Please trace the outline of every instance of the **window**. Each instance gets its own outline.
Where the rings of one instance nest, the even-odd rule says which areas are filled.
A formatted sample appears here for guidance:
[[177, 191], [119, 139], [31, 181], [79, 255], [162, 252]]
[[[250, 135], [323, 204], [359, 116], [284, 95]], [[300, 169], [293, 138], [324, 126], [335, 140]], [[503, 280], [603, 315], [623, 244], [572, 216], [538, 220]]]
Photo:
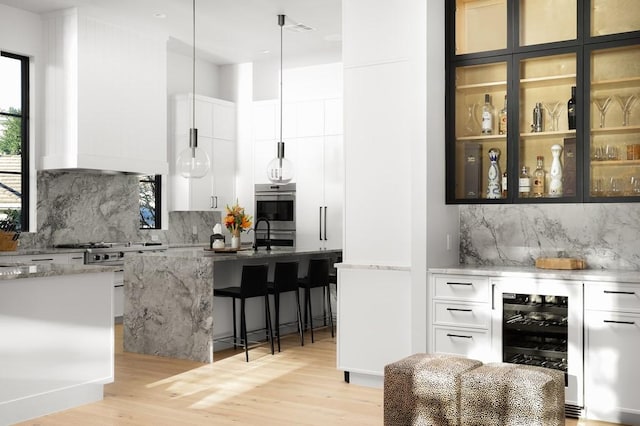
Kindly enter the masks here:
[[29, 160], [28, 156], [29, 136], [28, 132], [29, 124], [29, 58], [5, 52], [0, 52], [0, 219], [12, 219], [17, 230], [26, 231], [28, 227], [29, 173]]
[[140, 176], [139, 181], [140, 223], [140, 229], [161, 229], [161, 213], [160, 209], [161, 203], [161, 175], [148, 175], [144, 176]]

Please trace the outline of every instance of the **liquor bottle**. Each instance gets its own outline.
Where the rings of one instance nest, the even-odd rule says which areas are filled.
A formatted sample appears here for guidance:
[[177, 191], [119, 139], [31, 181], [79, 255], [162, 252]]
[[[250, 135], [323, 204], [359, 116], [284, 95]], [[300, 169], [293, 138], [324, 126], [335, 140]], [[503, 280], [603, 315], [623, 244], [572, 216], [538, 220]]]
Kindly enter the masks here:
[[533, 110], [533, 117], [532, 132], [542, 132], [544, 128], [544, 123], [543, 125], [544, 117], [544, 113], [542, 103], [537, 102]]
[[568, 117], [568, 129], [576, 129], [576, 98], [575, 100], [576, 92], [576, 87], [572, 85], [571, 90], [571, 97], [568, 101], [567, 105]]
[[531, 181], [526, 166], [523, 166], [519, 177], [519, 194], [521, 198], [527, 198], [530, 196], [531, 186]]
[[559, 197], [563, 196], [563, 173], [562, 166], [560, 160], [560, 155], [563, 148], [560, 144], [555, 144], [551, 147], [552, 155], [553, 157], [549, 175], [550, 176], [549, 191], [549, 197]]
[[533, 183], [532, 188], [533, 196], [538, 198], [544, 196], [545, 182], [545, 172], [543, 168], [543, 156], [537, 156], [537, 167], [533, 175]]
[[502, 181], [501, 185], [502, 193], [502, 197], [504, 200], [507, 196], [507, 172], [505, 171], [502, 175]]
[[488, 170], [487, 199], [499, 199], [502, 197], [501, 184], [501, 174], [498, 161], [499, 162], [500, 150], [496, 148], [490, 148], [488, 156], [489, 154], [490, 164]]
[[491, 103], [490, 96], [489, 94], [485, 94], [485, 101], [482, 107], [482, 119], [481, 128], [482, 134], [489, 135], [493, 134], [493, 127], [494, 109]]
[[505, 95], [504, 100], [504, 105], [503, 109], [500, 110], [499, 115], [498, 128], [500, 136], [501, 135], [503, 135], [507, 133], [507, 95]]

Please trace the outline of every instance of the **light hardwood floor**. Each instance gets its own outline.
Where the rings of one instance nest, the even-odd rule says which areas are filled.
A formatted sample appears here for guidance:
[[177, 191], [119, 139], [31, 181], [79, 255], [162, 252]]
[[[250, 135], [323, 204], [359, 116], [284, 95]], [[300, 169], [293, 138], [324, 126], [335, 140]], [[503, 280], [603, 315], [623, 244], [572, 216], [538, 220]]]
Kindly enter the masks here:
[[[122, 352], [122, 325], [117, 325], [116, 331], [115, 382], [106, 386], [104, 400], [23, 423], [23, 425], [83, 425], [197, 425], [204, 424], [229, 425], [383, 425], [383, 394], [381, 389], [373, 389], [345, 383], [342, 372], [336, 369], [336, 340], [326, 332], [317, 333], [314, 345], [307, 338], [304, 347], [300, 347], [296, 335], [283, 338], [282, 352], [272, 357], [266, 346], [250, 349], [250, 362], [246, 363], [242, 351], [227, 351], [215, 354], [216, 363], [206, 364]], [[605, 425], [606, 423], [567, 420], [567, 425]]]

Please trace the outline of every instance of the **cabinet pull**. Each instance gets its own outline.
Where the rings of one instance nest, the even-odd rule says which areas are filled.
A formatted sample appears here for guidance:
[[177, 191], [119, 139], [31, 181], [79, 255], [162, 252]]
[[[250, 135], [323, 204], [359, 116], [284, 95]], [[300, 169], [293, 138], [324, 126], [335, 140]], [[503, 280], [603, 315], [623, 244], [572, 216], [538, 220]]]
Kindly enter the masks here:
[[322, 206], [320, 206], [319, 209], [319, 240], [322, 241]]
[[327, 206], [325, 206], [324, 209], [324, 240], [327, 241]]
[[492, 284], [491, 287], [491, 309], [494, 310], [495, 310], [495, 284]]
[[448, 282], [445, 284], [450, 285], [457, 285], [466, 286], [470, 286], [474, 285], [472, 283], [464, 282]]
[[607, 294], [618, 294], [629, 295], [633, 295], [637, 294], [635, 292], [627, 291], [616, 291], [604, 290], [604, 293]]
[[446, 308], [447, 311], [451, 311], [466, 312], [472, 312], [472, 309], [468, 309], [452, 308]]
[[453, 334], [447, 333], [447, 335], [445, 336], [450, 337], [459, 338], [472, 339], [472, 336], [464, 335]]
[[604, 320], [604, 323], [624, 324], [629, 325], [635, 325], [635, 322], [633, 321], [624, 321], [608, 320]]
[[216, 196], [210, 196], [210, 207], [211, 209], [215, 209], [218, 208], [218, 197]]
[[32, 262], [48, 261], [52, 261], [55, 259], [51, 258], [41, 258], [39, 259], [31, 259]]

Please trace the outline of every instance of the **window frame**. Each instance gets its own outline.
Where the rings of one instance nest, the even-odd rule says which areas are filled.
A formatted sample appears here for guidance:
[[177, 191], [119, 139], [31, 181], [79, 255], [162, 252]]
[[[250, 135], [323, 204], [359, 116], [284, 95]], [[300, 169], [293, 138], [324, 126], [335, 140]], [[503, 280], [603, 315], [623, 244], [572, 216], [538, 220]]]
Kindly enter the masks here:
[[29, 131], [30, 125], [30, 103], [29, 99], [30, 85], [30, 58], [26, 56], [12, 53], [4, 51], [0, 51], [0, 56], [14, 59], [20, 61], [21, 71], [21, 114], [17, 115], [4, 112], [0, 112], [0, 115], [13, 117], [17, 117], [21, 119], [21, 192], [20, 223], [22, 232], [29, 231], [29, 213], [30, 209], [29, 196], [30, 171], [29, 150], [29, 143], [30, 135]]
[[[155, 226], [147, 228], [139, 226], [139, 230], [143, 230], [162, 229], [162, 208], [161, 210], [162, 202], [162, 175], [141, 175], [138, 180], [140, 191], [140, 185], [144, 182], [151, 182], [155, 183], [154, 197], [155, 205]], [[142, 180], [146, 178], [149, 179]]]

